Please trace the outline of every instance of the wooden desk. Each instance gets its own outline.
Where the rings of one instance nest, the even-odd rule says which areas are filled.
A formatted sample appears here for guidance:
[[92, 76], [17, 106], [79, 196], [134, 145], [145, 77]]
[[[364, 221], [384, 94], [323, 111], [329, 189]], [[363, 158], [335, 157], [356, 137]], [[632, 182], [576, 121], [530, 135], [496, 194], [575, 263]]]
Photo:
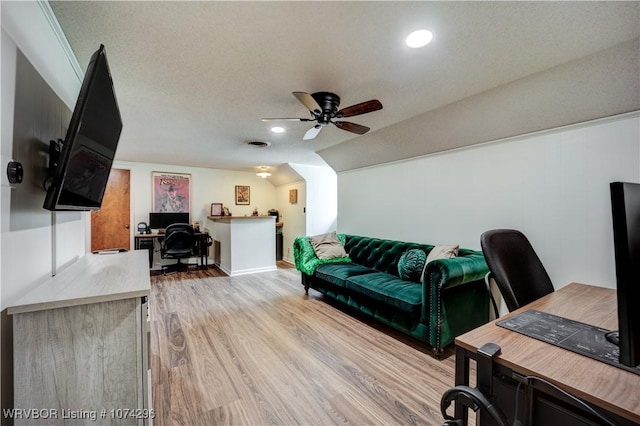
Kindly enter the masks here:
[[[148, 250], [149, 264], [149, 268], [152, 268], [153, 264], [153, 258], [155, 243], [157, 240], [164, 238], [165, 234], [154, 233], [148, 234], [142, 234], [136, 233], [134, 237], [134, 244], [135, 250]], [[208, 252], [207, 239], [210, 235], [205, 232], [195, 232], [195, 236], [197, 240], [196, 254], [194, 257], [200, 257], [200, 267], [207, 269], [208, 267]]]
[[[494, 321], [456, 338], [456, 385], [469, 383], [469, 359], [476, 359], [477, 349], [487, 343], [495, 343], [501, 347], [502, 352], [495, 360], [495, 365], [505, 367], [506, 372], [539, 377], [556, 385], [565, 391], [591, 404], [634, 424], [640, 424], [640, 376], [497, 326]], [[613, 330], [617, 329], [617, 304], [615, 290], [576, 283], [572, 283], [508, 315], [513, 315], [522, 311], [532, 309], [550, 313], [577, 321]], [[456, 406], [456, 413], [461, 415], [461, 409]]]

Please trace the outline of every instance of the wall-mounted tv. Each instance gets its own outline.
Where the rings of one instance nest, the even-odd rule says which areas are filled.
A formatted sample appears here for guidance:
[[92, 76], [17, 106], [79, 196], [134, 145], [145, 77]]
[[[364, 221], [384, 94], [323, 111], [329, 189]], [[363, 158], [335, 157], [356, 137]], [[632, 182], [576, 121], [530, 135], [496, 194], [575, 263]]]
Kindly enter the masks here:
[[48, 210], [96, 210], [100, 209], [122, 129], [122, 122], [104, 46], [100, 45], [99, 49], [93, 54], [87, 68], [64, 141], [51, 141], [50, 153], [48, 187], [43, 207]]

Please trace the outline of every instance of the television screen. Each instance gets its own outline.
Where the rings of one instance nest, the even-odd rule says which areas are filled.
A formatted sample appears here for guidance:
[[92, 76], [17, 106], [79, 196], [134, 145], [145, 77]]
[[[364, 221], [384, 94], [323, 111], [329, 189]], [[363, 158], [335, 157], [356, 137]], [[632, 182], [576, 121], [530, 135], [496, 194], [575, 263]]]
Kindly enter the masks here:
[[618, 344], [620, 348], [620, 363], [632, 367], [640, 365], [640, 310], [637, 303], [640, 299], [640, 279], [636, 270], [640, 262], [640, 184], [617, 182], [610, 183], [612, 210], [616, 277], [618, 321]]
[[[100, 45], [99, 49], [91, 57], [59, 156], [51, 168], [51, 179], [43, 207], [48, 210], [98, 210], [101, 206], [108, 179], [122, 129], [122, 123], [104, 46]], [[56, 151], [55, 146], [51, 153], [55, 157]]]

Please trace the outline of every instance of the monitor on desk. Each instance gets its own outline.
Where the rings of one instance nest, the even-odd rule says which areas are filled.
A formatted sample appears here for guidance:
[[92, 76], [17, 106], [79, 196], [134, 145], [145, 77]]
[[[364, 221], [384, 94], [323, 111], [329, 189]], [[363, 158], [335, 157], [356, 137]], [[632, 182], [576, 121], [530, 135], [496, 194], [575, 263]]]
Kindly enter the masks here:
[[640, 366], [640, 276], [636, 268], [640, 263], [640, 184], [634, 183], [612, 182], [610, 186], [613, 224], [617, 293], [618, 327], [617, 343], [620, 351], [620, 363], [632, 367]]
[[190, 217], [189, 213], [182, 212], [178, 213], [166, 213], [150, 212], [149, 215], [149, 228], [154, 229], [160, 229], [164, 230], [170, 225], [176, 223], [190, 223]]

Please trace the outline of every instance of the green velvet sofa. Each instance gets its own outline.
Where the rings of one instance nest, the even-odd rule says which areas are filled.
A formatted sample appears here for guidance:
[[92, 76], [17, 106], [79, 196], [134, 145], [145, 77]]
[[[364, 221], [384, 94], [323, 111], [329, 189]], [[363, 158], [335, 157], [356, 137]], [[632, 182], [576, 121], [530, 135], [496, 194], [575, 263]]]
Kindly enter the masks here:
[[293, 244], [295, 267], [301, 274], [302, 284], [307, 292], [311, 288], [356, 310], [428, 344], [438, 356], [458, 336], [489, 321], [489, 297], [483, 279], [488, 269], [482, 252], [460, 248], [457, 257], [434, 260], [428, 263], [421, 282], [402, 280], [398, 272], [398, 261], [408, 249], [422, 249], [427, 255], [435, 247], [431, 245], [341, 234], [337, 235], [349, 258], [327, 259], [318, 259], [308, 237], [297, 237]]

